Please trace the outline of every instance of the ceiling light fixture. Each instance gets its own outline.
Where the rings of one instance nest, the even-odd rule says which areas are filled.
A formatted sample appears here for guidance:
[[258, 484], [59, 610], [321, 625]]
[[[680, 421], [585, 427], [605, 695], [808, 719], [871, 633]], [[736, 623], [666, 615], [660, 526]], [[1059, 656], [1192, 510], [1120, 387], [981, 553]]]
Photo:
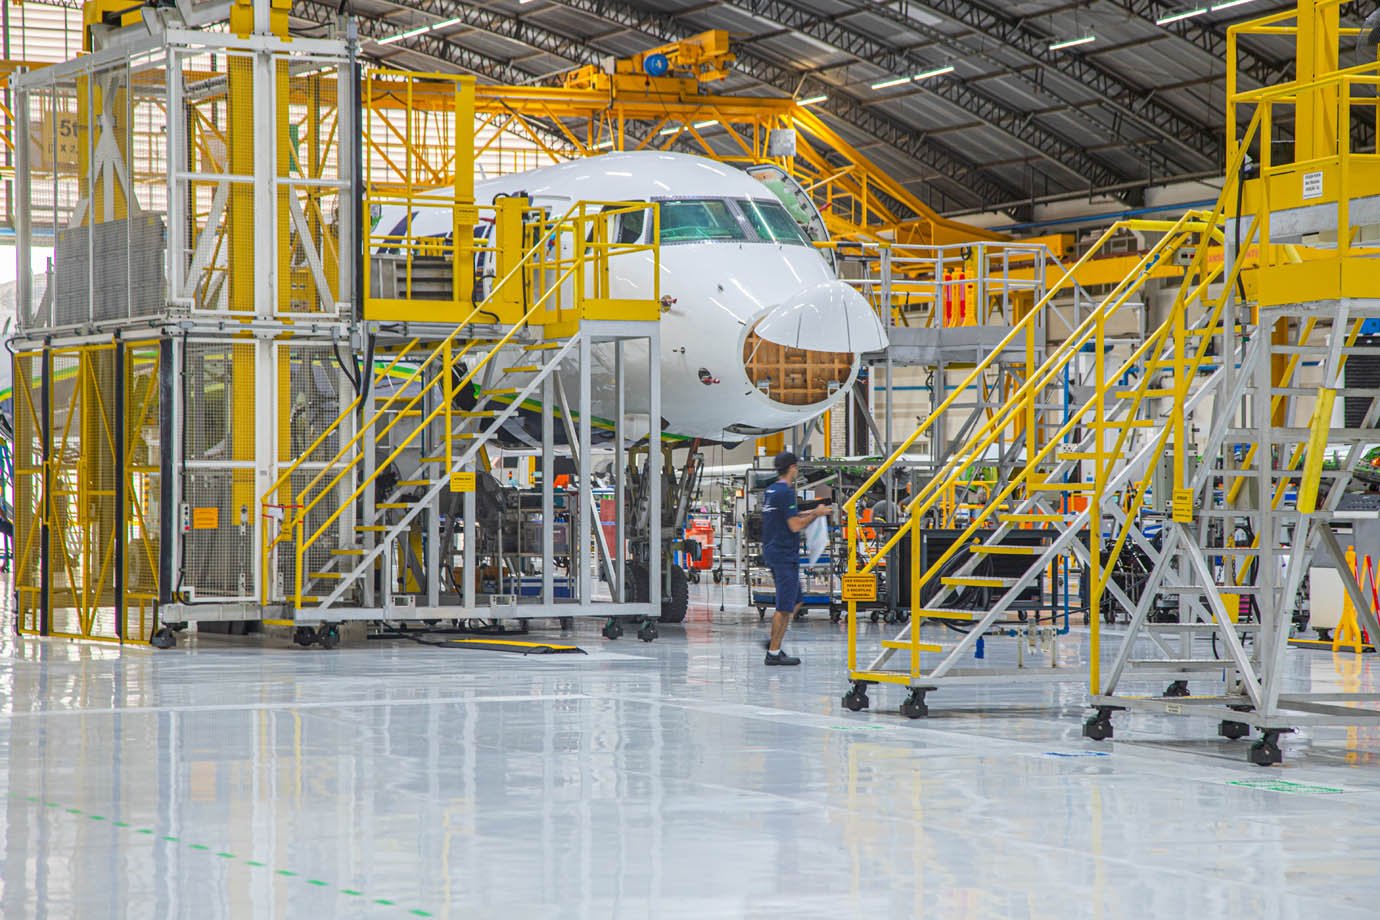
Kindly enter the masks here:
[[909, 77], [897, 78], [872, 84], [871, 88], [875, 90], [885, 89], [942, 75], [952, 73], [956, 68], [952, 65], [946, 65], [942, 67], [922, 72]]
[[1162, 26], [1193, 17], [1199, 16], [1205, 14], [1210, 10], [1206, 7], [1199, 7], [1163, 16], [1156, 20], [1156, 24]]
[[1256, 2], [1256, 0], [1225, 0], [1225, 2], [1216, 3], [1211, 5], [1211, 10], [1215, 12], [1243, 5], [1249, 3]]
[[1065, 40], [1052, 43], [1048, 46], [1048, 51], [1056, 51], [1086, 44], [1096, 41], [1096, 36], [1090, 34], [1078, 38]]
[[809, 97], [803, 99], [797, 100], [797, 105], [806, 106], [821, 103], [827, 100], [827, 95], [823, 94]]
[[388, 44], [428, 32], [433, 27], [429, 26], [422, 26], [376, 40], [378, 44], [383, 45]]

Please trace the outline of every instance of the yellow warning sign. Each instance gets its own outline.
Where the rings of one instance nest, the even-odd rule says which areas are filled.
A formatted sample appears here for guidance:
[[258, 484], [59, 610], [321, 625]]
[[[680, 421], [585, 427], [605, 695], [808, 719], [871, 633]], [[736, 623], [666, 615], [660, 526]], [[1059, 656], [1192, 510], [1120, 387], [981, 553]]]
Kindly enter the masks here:
[[473, 472], [452, 472], [450, 475], [449, 487], [451, 492], [456, 493], [463, 493], [474, 492], [476, 488], [476, 474]]
[[872, 602], [876, 600], [877, 580], [873, 574], [844, 574], [842, 578], [842, 600], [846, 602]]
[[192, 529], [197, 530], [214, 529], [218, 528], [219, 507], [197, 507], [192, 510]]
[[1193, 503], [1194, 495], [1193, 490], [1184, 488], [1174, 490], [1172, 505], [1172, 519], [1177, 523], [1191, 524], [1193, 520]]

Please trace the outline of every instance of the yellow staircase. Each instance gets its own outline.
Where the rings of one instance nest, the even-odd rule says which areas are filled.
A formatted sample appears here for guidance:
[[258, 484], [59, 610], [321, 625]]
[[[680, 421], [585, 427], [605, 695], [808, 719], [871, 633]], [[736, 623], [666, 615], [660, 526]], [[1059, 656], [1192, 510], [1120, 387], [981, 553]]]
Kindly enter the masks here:
[[[1145, 542], [1125, 509], [1143, 501], [1148, 482], [1143, 472], [1164, 444], [1161, 434], [1176, 423], [1164, 406], [1170, 399], [1201, 399], [1222, 370], [1207, 353], [1213, 330], [1219, 329], [1224, 299], [1206, 303], [1199, 295], [1221, 280], [1221, 268], [1208, 260], [1209, 242], [1221, 239], [1221, 207], [1214, 213], [1191, 211], [1175, 222], [1126, 221], [1113, 226], [955, 389], [949, 400], [979, 380], [1002, 350], [1025, 343], [1030, 357], [1025, 379], [1007, 401], [939, 463], [934, 475], [907, 501], [896, 533], [864, 559], [857, 540], [859, 505], [917, 441], [929, 434], [947, 406], [939, 406], [847, 501], [850, 575], [876, 576], [889, 555], [888, 577], [898, 577], [897, 567], [909, 567], [908, 621], [895, 636], [868, 636], [859, 626], [856, 602], [849, 601], [848, 658], [850, 689], [842, 701], [849, 710], [868, 707], [867, 686], [889, 682], [911, 688], [901, 712], [913, 718], [928, 714], [924, 694], [947, 683], [1034, 676], [1061, 676], [1054, 629], [1012, 619], [1015, 604], [1057, 561], [1071, 559], [1095, 594], [1104, 588], [1125, 605], [1130, 602], [1108, 578], [1101, 556], [1102, 533], [1110, 526], [1119, 547], [1130, 537]], [[1157, 243], [1042, 362], [1036, 363], [1035, 340], [1058, 300], [1072, 288], [1074, 275], [1116, 234], [1126, 229], [1161, 234]], [[1158, 263], [1191, 252], [1193, 261], [1166, 320], [1136, 348], [1108, 334], [1109, 327], [1128, 306]], [[921, 566], [920, 539], [927, 523], [972, 477], [970, 471], [997, 457], [1006, 462], [983, 507], [977, 508], [958, 539], [926, 567]], [[1037, 636], [1049, 650], [1049, 658], [1031, 667], [1001, 668], [972, 660], [984, 638], [1014, 631], [1033, 647]], [[1067, 371], [1090, 396], [1078, 406], [1060, 406], [1054, 392], [1063, 388]], [[892, 551], [909, 542], [910, 558], [896, 560]], [[997, 558], [1003, 560], [1001, 577], [991, 571]], [[1031, 544], [1030, 530], [1046, 534]]]

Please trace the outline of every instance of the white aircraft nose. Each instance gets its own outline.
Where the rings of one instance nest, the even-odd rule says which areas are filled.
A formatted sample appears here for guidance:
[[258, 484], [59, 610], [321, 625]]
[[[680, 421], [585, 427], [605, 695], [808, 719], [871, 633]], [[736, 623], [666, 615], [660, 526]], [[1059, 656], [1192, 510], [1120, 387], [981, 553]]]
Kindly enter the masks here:
[[864, 353], [880, 350], [887, 345], [886, 331], [868, 301], [844, 281], [828, 280], [803, 289], [776, 305], [752, 329], [761, 338], [775, 344], [806, 351]]

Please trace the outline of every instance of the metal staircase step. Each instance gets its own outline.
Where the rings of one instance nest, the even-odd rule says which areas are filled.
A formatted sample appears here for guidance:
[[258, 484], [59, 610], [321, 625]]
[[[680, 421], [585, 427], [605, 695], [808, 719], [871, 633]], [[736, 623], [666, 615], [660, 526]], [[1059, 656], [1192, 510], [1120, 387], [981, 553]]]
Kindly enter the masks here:
[[506, 387], [504, 388], [487, 389], [480, 392], [480, 397], [491, 397], [515, 395], [521, 391], [516, 387]]
[[385, 532], [392, 529], [392, 525], [355, 525], [354, 529], [358, 532]]
[[381, 502], [374, 505], [375, 509], [384, 510], [397, 509], [404, 510], [412, 507], [412, 503], [408, 502]]
[[890, 649], [901, 650], [910, 650], [917, 647], [919, 651], [926, 652], [941, 652], [945, 650], [945, 646], [934, 643], [922, 642], [914, 644], [907, 640], [891, 639], [885, 639], [880, 642], [881, 647]]
[[970, 552], [977, 554], [991, 555], [1032, 556], [1036, 555], [1043, 551], [1044, 546], [1032, 545], [980, 544], [969, 545]]
[[492, 418], [498, 415], [497, 410], [462, 410], [451, 413], [455, 416], [462, 418]]
[[1001, 518], [1004, 523], [1019, 524], [1068, 523], [1072, 517], [1068, 514], [1056, 513], [1002, 513]]
[[916, 618], [963, 621], [973, 621], [984, 615], [982, 612], [952, 608], [923, 608], [913, 613]]
[[421, 487], [433, 485], [433, 480], [419, 479], [408, 479], [406, 480], [401, 480], [396, 483], [396, 487]]
[[1077, 492], [1092, 492], [1097, 484], [1090, 482], [1046, 482], [1042, 483], [1029, 484], [1025, 487], [1030, 491]]
[[941, 576], [941, 584], [950, 587], [979, 587], [998, 588], [1014, 586], [1019, 579], [1011, 577], [965, 576]]
[[1230, 661], [1222, 659], [1129, 659], [1127, 663], [1135, 668], [1189, 672], [1214, 671], [1234, 667]]
[[311, 579], [331, 579], [338, 580], [344, 578], [344, 573], [332, 571], [319, 571], [317, 572], [309, 572], [308, 575]]
[[330, 555], [341, 556], [352, 556], [363, 555], [365, 550], [361, 548], [335, 548], [330, 550]]
[[519, 365], [502, 368], [501, 374], [536, 373], [541, 369], [541, 365]]
[[[1099, 459], [1099, 455], [1095, 452], [1081, 451], [1071, 451], [1067, 452], [1059, 452], [1056, 458], [1060, 461], [1069, 461], [1073, 462], [1084, 461], [1094, 461]], [[1102, 454], [1100, 458], [1109, 458], [1110, 454]]]
[[565, 341], [545, 341], [541, 342], [528, 344], [523, 346], [523, 350], [528, 351], [536, 351], [555, 350], [564, 347]]

